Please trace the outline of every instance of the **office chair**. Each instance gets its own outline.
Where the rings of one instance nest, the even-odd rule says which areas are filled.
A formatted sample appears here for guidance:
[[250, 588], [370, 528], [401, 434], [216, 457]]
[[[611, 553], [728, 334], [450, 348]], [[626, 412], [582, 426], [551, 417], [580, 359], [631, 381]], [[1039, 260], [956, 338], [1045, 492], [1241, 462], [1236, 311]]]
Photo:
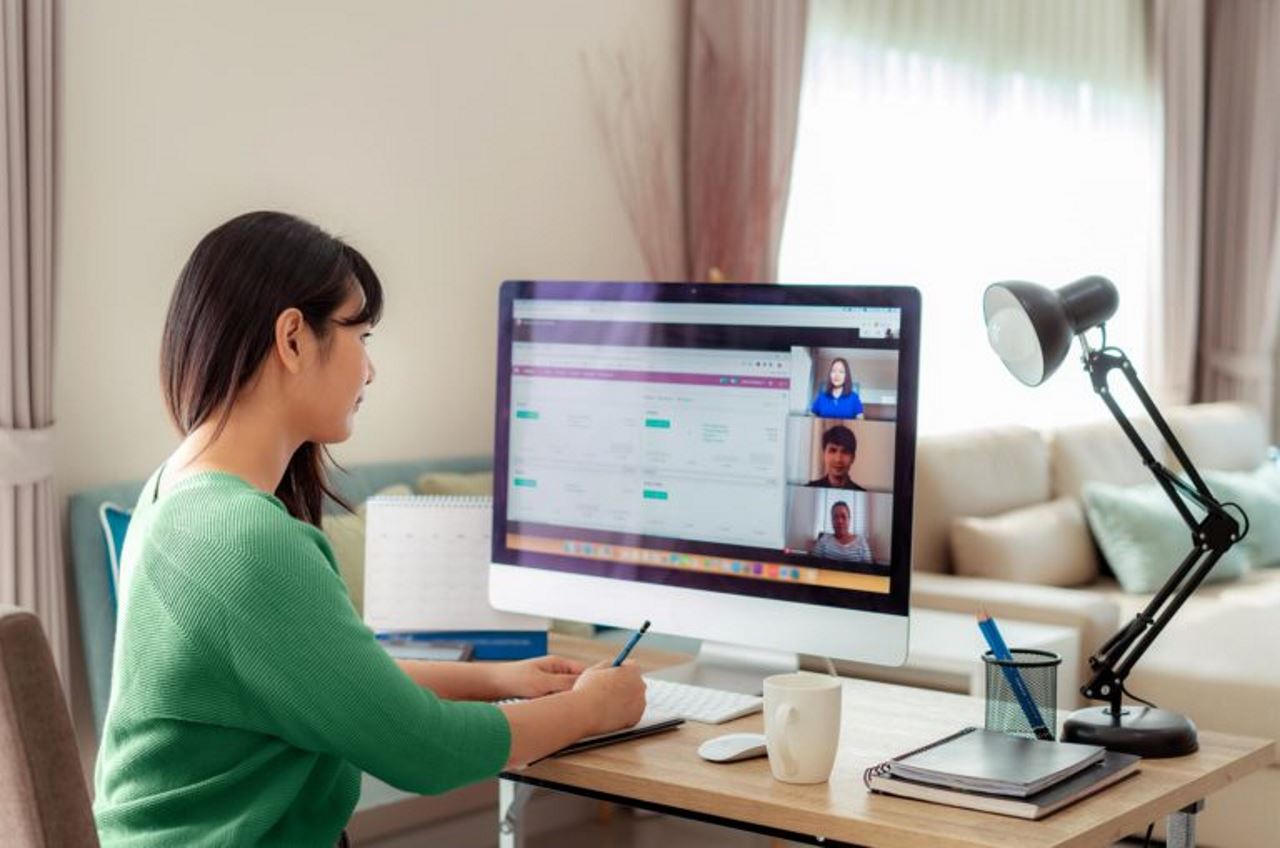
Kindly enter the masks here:
[[68, 706], [62, 692], [52, 656], [38, 618], [29, 611], [0, 604], [0, 842], [11, 848], [96, 848], [99, 844]]

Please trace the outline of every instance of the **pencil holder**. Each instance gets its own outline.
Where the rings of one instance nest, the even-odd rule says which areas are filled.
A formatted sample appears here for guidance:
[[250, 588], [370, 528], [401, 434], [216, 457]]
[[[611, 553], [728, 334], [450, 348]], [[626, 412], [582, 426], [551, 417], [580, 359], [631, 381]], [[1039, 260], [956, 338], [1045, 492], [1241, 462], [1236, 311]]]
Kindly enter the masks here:
[[[986, 692], [985, 727], [990, 730], [1031, 737], [1035, 736], [1028, 704], [1032, 706], [1050, 732], [1056, 736], [1057, 702], [1057, 673], [1062, 661], [1061, 655], [1050, 651], [1027, 649], [1010, 649], [1011, 660], [999, 660], [989, 651], [984, 654]], [[1013, 678], [1021, 679], [1021, 694]]]

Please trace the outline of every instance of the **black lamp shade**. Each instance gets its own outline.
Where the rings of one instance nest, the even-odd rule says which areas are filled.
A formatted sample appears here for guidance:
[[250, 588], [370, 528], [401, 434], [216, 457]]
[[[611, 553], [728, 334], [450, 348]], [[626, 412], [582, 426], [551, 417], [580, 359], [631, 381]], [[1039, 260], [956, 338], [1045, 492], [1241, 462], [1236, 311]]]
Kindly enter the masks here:
[[992, 284], [984, 293], [983, 308], [989, 341], [993, 349], [1014, 376], [1028, 386], [1038, 386], [1050, 377], [1064, 360], [1074, 336], [1103, 323], [1113, 315], [1118, 305], [1118, 293], [1110, 281], [1098, 276], [1089, 276], [1054, 291], [1031, 282], [1011, 281]]

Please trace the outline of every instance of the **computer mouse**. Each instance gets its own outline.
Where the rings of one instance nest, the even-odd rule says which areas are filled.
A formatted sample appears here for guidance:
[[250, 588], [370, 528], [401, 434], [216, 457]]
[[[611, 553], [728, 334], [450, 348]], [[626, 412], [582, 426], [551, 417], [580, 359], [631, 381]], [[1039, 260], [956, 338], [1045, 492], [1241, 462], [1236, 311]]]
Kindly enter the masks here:
[[754, 733], [733, 733], [713, 738], [701, 744], [697, 750], [698, 755], [708, 761], [720, 763], [733, 762], [766, 755], [766, 740], [764, 734]]

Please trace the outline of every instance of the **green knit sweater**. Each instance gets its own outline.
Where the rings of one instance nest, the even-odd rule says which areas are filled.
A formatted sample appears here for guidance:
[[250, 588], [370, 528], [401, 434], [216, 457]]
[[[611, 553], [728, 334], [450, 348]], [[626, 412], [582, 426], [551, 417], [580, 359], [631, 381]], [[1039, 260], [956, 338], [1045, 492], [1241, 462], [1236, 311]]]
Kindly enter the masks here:
[[282, 502], [228, 473], [212, 472], [191, 476], [157, 500], [158, 471], [144, 487], [124, 546], [111, 697], [95, 774], [95, 817], [104, 846], [334, 845], [358, 800], [361, 769], [408, 792], [437, 793], [498, 774], [509, 754], [510, 730], [502, 711], [489, 704], [444, 701], [414, 683], [375, 641], [352, 607], [327, 540], [316, 528], [289, 516]]

